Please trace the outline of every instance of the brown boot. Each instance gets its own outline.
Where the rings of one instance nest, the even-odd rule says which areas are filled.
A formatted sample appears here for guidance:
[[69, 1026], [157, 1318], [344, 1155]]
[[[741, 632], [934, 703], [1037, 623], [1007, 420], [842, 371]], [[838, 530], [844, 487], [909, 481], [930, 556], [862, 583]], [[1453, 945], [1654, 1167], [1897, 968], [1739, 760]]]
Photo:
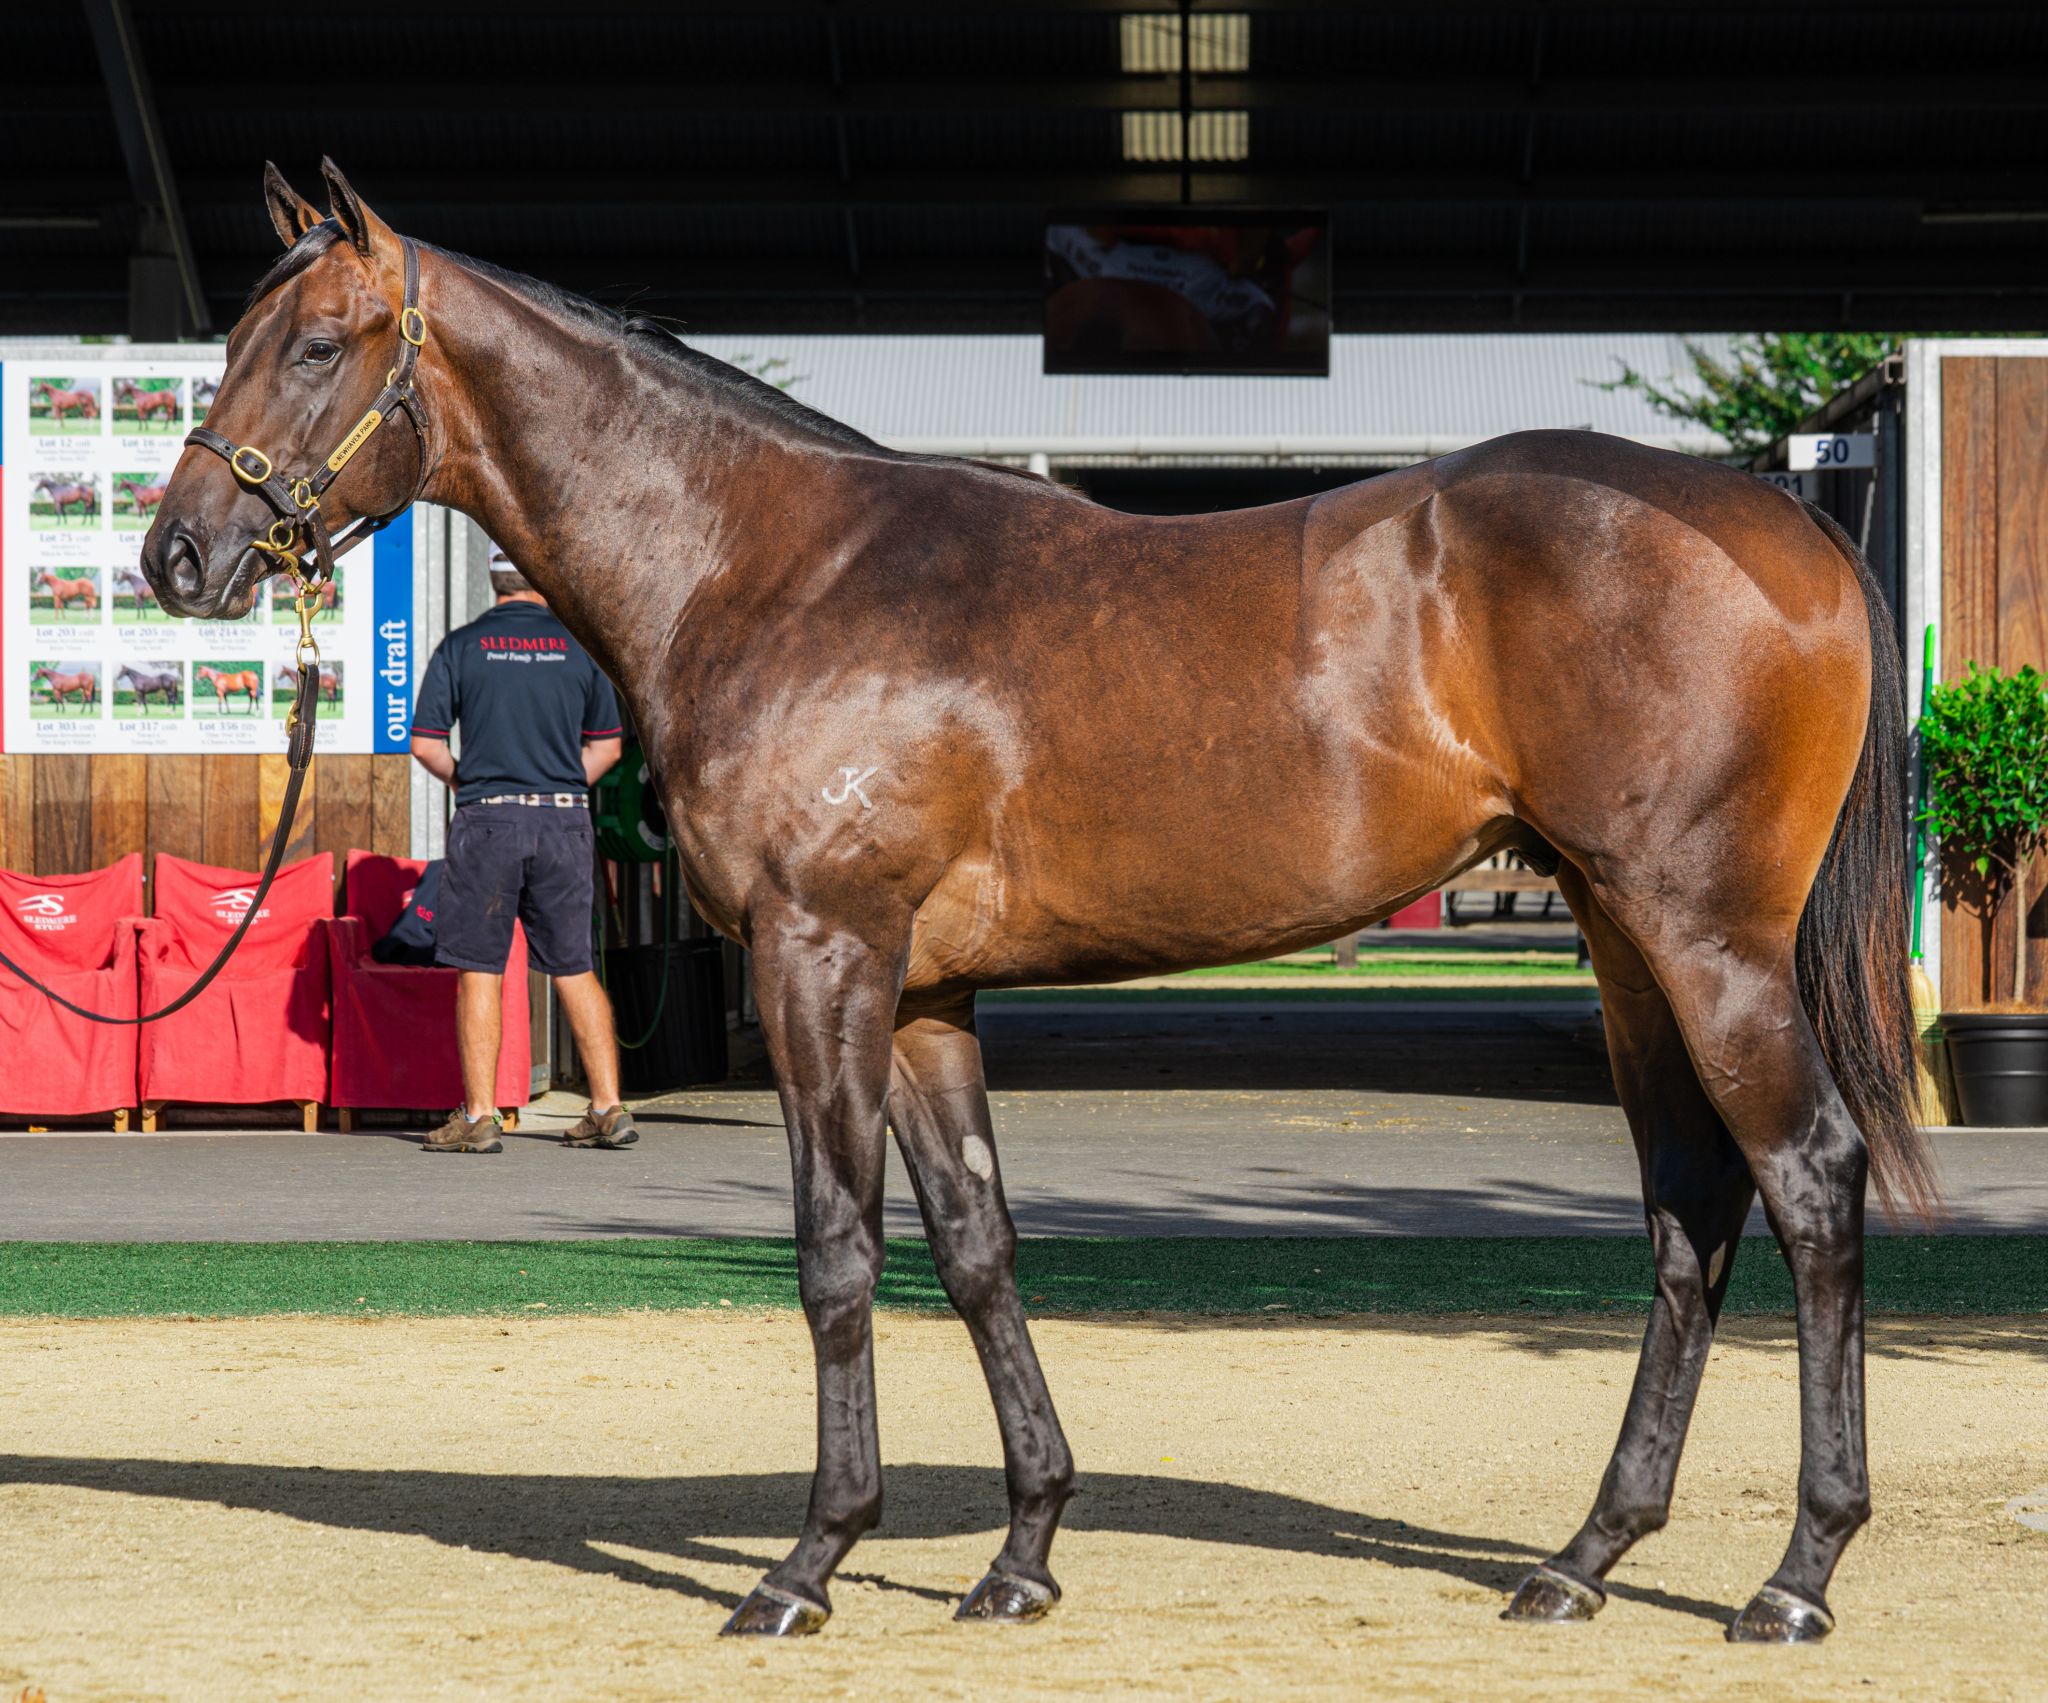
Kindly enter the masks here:
[[624, 1105], [619, 1105], [601, 1113], [592, 1105], [577, 1124], [564, 1133], [563, 1141], [565, 1146], [621, 1149], [638, 1141], [640, 1135], [629, 1111]]
[[502, 1151], [498, 1118], [495, 1112], [473, 1121], [468, 1118], [464, 1108], [458, 1107], [450, 1114], [449, 1118], [422, 1143], [421, 1151], [443, 1153], [471, 1153], [494, 1154]]

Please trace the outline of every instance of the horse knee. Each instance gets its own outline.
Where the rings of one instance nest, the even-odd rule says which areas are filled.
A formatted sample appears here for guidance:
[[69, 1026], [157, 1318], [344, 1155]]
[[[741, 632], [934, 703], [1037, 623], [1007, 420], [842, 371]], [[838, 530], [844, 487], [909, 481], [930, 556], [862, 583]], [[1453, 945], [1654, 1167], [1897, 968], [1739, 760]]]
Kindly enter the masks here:
[[962, 1315], [976, 1315], [1015, 1288], [1015, 1233], [1008, 1221], [991, 1227], [985, 1215], [976, 1214], [946, 1224], [933, 1242], [940, 1278], [950, 1300]]
[[879, 1241], [863, 1236], [836, 1238], [816, 1248], [800, 1248], [799, 1283], [802, 1304], [816, 1345], [821, 1353], [833, 1357], [858, 1347], [870, 1328], [873, 1300], [884, 1262], [884, 1251]]

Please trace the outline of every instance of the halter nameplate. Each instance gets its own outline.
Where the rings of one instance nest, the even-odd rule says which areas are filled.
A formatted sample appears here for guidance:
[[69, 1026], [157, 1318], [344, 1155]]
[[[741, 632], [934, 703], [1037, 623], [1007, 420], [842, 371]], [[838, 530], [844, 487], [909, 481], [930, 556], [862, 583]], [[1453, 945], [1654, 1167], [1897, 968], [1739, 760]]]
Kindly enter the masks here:
[[329, 472], [338, 474], [362, 445], [381, 424], [384, 415], [374, 406], [362, 418], [337, 447], [325, 464]]

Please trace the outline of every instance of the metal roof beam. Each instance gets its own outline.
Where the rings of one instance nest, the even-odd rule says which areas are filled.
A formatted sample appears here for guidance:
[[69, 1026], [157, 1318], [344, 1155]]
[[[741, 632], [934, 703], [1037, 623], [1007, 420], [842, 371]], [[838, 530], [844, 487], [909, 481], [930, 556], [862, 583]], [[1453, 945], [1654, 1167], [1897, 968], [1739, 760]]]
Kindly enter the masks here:
[[[1549, 76], [1534, 85], [1526, 76], [1194, 75], [1196, 107], [1352, 114], [1621, 114], [1699, 111], [1819, 113], [1921, 111], [2048, 111], [2048, 69], [2014, 72], [1729, 77], [1669, 74]], [[349, 119], [430, 114], [458, 117], [531, 110], [567, 117], [613, 117], [622, 112], [677, 112], [699, 116], [922, 116], [1179, 109], [1178, 78], [1171, 76], [1027, 77], [866, 80], [792, 75], [768, 79], [622, 79], [613, 83], [377, 79], [349, 92]], [[27, 114], [69, 113], [81, 86], [60, 81], [19, 91], [9, 102]], [[225, 109], [247, 95], [238, 83], [179, 82], [165, 86], [182, 106]]]
[[[619, 170], [456, 171], [443, 167], [351, 167], [353, 179], [386, 217], [409, 208], [493, 208], [529, 212], [540, 207], [710, 209], [738, 205], [835, 207], [844, 204], [914, 208], [1107, 206], [1178, 199], [1179, 165], [1114, 169], [1009, 168], [981, 171], [944, 167], [856, 171], [844, 181], [831, 167], [780, 170]], [[1890, 168], [1874, 161], [1779, 174], [1736, 169], [1551, 169], [1524, 182], [1516, 165], [1497, 167], [1372, 167], [1250, 170], [1194, 166], [1196, 203], [1357, 206], [1439, 203], [1473, 205], [1857, 203], [1903, 206], [1952, 202], [1964, 186], [1972, 204], [2048, 205], [2039, 173], [1974, 174]], [[245, 174], [206, 173], [187, 180], [192, 204], [236, 207], [254, 199]]]
[[[1734, 254], [1562, 254], [1518, 274], [1511, 260], [1388, 255], [1339, 264], [1336, 295], [1340, 304], [1392, 295], [1510, 293], [1586, 296], [1924, 294], [1958, 299], [2048, 299], [2048, 275], [2025, 253], [1980, 254], [1967, 269], [1934, 254], [1762, 252]], [[538, 255], [510, 249], [493, 258], [574, 290], [606, 294], [650, 291], [656, 298], [737, 295], [810, 296], [852, 293], [937, 299], [1036, 298], [1043, 289], [1035, 262], [880, 259], [865, 254], [857, 277], [842, 259], [727, 261], [685, 253]], [[0, 256], [0, 292], [96, 295], [113, 274], [108, 259]], [[272, 255], [266, 252], [209, 263], [205, 283], [214, 300], [237, 302]]]
[[[157, 114], [153, 92], [126, 0], [84, 0], [127, 172], [131, 196], [142, 217], [141, 239], [146, 255], [166, 249], [174, 262], [190, 330], [202, 334], [211, 330], [211, 320]], [[138, 274], [131, 288], [143, 282]]]

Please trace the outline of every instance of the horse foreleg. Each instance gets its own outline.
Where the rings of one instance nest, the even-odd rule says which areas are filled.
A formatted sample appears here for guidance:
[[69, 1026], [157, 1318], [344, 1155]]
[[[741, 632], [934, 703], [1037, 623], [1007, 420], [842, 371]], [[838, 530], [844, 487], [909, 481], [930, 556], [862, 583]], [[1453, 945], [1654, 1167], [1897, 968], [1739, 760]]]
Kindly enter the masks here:
[[761, 1025], [775, 1071], [792, 1155], [801, 1299], [813, 1341], [817, 1384], [817, 1461], [805, 1524], [795, 1548], [737, 1608], [723, 1629], [726, 1634], [784, 1635], [816, 1631], [830, 1615], [828, 1580], [855, 1542], [879, 1521], [882, 1497], [872, 1354], [872, 1302], [883, 1261], [882, 1218], [886, 1103], [893, 1017], [901, 984], [903, 951], [792, 906], [757, 920], [753, 935]]
[[1612, 1068], [1637, 1151], [1656, 1274], [1656, 1289], [1621, 1433], [1591, 1513], [1569, 1545], [1526, 1577], [1503, 1619], [1552, 1622], [1589, 1619], [1606, 1601], [1600, 1581], [1637, 1540], [1665, 1525], [1687, 1429], [1754, 1189], [1746, 1166], [1694, 1072], [1672, 1009], [1638, 951], [1587, 891], [1583, 878], [1568, 863], [1559, 871], [1559, 883], [1585, 934], [1599, 981]]
[[973, 1338], [997, 1412], [1003, 1442], [1011, 1522], [1007, 1540], [987, 1575], [959, 1606], [961, 1619], [1020, 1621], [1044, 1616], [1061, 1595], [1048, 1567], [1049, 1550], [1073, 1484], [1073, 1462], [1030, 1338], [1015, 1280], [1015, 1231], [1002, 1191], [971, 1000], [946, 1013], [907, 1020], [897, 1028], [890, 1116], [916, 1192], [942, 1283]]

